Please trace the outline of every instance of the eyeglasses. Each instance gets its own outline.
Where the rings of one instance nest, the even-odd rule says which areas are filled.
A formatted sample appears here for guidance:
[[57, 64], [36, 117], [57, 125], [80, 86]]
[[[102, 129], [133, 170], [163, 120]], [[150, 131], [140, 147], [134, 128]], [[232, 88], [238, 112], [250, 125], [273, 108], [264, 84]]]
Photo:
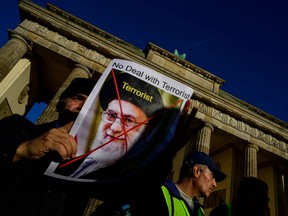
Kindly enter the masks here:
[[137, 125], [142, 123], [137, 122], [131, 117], [129, 117], [123, 116], [123, 119], [120, 118], [122, 117], [118, 117], [117, 114], [118, 113], [108, 112], [102, 112], [101, 115], [102, 120], [108, 123], [112, 124], [117, 120], [115, 119], [119, 119], [120, 122], [122, 126], [124, 125], [125, 127], [130, 128], [135, 127], [133, 126]]

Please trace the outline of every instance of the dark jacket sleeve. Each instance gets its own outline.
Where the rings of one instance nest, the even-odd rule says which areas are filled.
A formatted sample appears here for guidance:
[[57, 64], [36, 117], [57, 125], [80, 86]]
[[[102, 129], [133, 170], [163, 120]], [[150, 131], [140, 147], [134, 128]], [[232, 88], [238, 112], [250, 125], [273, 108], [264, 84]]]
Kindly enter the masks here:
[[13, 160], [16, 150], [20, 144], [26, 140], [28, 140], [30, 135], [27, 131], [31, 131], [34, 126], [34, 124], [27, 119], [20, 115], [15, 114], [0, 120], [0, 170], [1, 174], [5, 173], [10, 172], [12, 168]]
[[214, 208], [210, 213], [209, 216], [229, 216], [229, 212], [228, 207], [226, 204], [221, 204], [215, 207]]

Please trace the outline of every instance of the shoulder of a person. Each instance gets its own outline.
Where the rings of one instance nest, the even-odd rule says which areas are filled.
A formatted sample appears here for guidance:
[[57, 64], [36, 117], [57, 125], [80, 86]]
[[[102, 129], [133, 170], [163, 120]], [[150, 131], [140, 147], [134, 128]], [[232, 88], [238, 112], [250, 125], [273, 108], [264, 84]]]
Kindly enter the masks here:
[[167, 179], [163, 185], [171, 192], [175, 195], [180, 197], [181, 196], [179, 191], [177, 187], [176, 188], [176, 184], [172, 181], [173, 180]]
[[6, 130], [13, 130], [15, 131], [19, 128], [20, 129], [24, 127], [31, 126], [35, 125], [25, 117], [18, 114], [14, 114], [9, 116], [8, 116], [1, 119], [0, 122], [0, 127]]
[[13, 114], [9, 116], [7, 116], [2, 118], [1, 121], [20, 121], [18, 120], [23, 121], [29, 121], [28, 119], [23, 116], [19, 114]]
[[229, 206], [227, 206], [231, 204], [223, 203], [221, 204], [220, 204], [213, 208], [213, 209], [209, 215], [210, 216], [223, 216], [228, 215], [229, 210]]

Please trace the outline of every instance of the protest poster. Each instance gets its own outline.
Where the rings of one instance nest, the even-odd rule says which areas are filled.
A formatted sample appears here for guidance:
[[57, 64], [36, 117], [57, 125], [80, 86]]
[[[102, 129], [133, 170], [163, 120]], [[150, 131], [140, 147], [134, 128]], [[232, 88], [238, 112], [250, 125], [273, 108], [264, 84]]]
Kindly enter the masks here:
[[118, 59], [113, 59], [98, 81], [87, 99], [69, 133], [74, 136], [77, 143], [77, 156], [69, 160], [60, 162], [52, 162], [44, 174], [61, 179], [80, 182], [94, 182], [112, 179], [120, 178], [131, 173], [151, 160], [155, 159], [169, 144], [173, 136], [182, 110], [187, 100], [190, 99], [193, 93], [193, 89], [171, 78], [142, 65], [130, 61]]

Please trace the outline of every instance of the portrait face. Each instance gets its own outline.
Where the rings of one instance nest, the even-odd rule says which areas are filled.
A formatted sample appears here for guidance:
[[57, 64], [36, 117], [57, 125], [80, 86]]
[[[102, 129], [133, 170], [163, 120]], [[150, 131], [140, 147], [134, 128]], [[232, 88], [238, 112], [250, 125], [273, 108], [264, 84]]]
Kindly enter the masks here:
[[103, 162], [115, 161], [124, 156], [131, 148], [141, 136], [145, 129], [148, 117], [146, 115], [139, 107], [125, 100], [121, 100], [121, 106], [118, 100], [112, 100], [108, 105], [107, 109], [102, 112], [102, 119], [99, 126], [97, 133], [92, 145], [92, 149], [99, 148], [92, 153], [94, 158]]
[[207, 166], [203, 165], [195, 165], [199, 167], [199, 173], [196, 178], [195, 183], [197, 189], [198, 187], [198, 192], [200, 197], [202, 197], [206, 198], [210, 196], [215, 188], [217, 187], [217, 184], [213, 174], [209, 168]]

